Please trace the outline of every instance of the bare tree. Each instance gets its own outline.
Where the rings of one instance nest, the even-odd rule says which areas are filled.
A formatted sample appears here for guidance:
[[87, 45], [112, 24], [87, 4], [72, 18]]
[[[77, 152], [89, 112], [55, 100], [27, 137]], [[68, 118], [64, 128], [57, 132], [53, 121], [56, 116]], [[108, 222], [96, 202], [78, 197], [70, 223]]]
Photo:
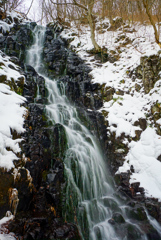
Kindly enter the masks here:
[[94, 5], [94, 0], [87, 0], [87, 6], [80, 4], [75, 0], [73, 0], [75, 5], [85, 10], [86, 14], [87, 14], [87, 18], [89, 23], [91, 35], [91, 40], [94, 47], [96, 51], [100, 51], [101, 49], [101, 48], [97, 43], [95, 39], [95, 22], [93, 13], [92, 13]]
[[29, 13], [32, 7], [34, 0], [32, 0], [27, 12], [25, 15], [27, 16]]
[[8, 11], [14, 10], [21, 6], [22, 6], [22, 5], [24, 2], [24, 0], [2, 0], [1, 2], [1, 6], [4, 8], [5, 12]]
[[159, 32], [156, 26], [155, 22], [153, 18], [153, 15], [151, 9], [152, 11], [152, 6], [154, 2], [154, 1], [152, 2], [148, 0], [141, 0], [143, 1], [143, 5], [146, 11], [146, 13], [152, 26], [153, 26], [155, 38], [156, 43], [160, 46], [161, 49], [161, 42], [159, 40]]
[[94, 47], [95, 51], [101, 51], [101, 48], [96, 41], [95, 36], [95, 17], [93, 13], [94, 3], [95, 5], [95, 0], [72, 0], [68, 1], [64, 0], [46, 0], [44, 6], [45, 4], [44, 11], [45, 9], [45, 14], [48, 15], [51, 20], [58, 19], [63, 21], [68, 14], [68, 16], [69, 19], [77, 19], [81, 18], [82, 15], [86, 17], [88, 21], [90, 29], [91, 36], [91, 40]]

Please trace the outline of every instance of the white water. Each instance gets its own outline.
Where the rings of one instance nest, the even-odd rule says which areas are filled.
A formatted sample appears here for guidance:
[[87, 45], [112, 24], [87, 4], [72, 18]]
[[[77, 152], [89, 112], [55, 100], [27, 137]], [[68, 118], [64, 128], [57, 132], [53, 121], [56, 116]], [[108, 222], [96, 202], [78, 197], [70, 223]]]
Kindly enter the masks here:
[[[57, 82], [41, 74], [41, 55], [43, 47], [43, 43], [45, 34], [45, 28], [40, 27], [35, 29], [35, 42], [28, 52], [28, 63], [35, 68], [35, 70], [45, 78], [46, 86], [48, 90], [48, 104], [46, 107], [47, 116], [54, 124], [59, 123], [64, 127], [68, 141], [68, 146], [64, 160], [65, 168], [65, 175], [67, 180], [66, 197], [66, 205], [73, 213], [75, 222], [78, 223], [83, 239], [92, 240], [131, 240], [125, 236], [118, 236], [111, 224], [107, 221], [111, 219], [114, 211], [120, 212], [124, 216], [126, 221], [129, 222], [122, 210], [124, 208], [114, 195], [115, 191], [112, 185], [112, 181], [108, 172], [96, 140], [91, 134], [86, 127], [82, 125], [78, 117], [77, 109], [71, 105], [65, 95], [65, 91], [63, 83], [58, 89]], [[136, 239], [142, 239], [146, 240], [148, 238], [143, 234], [142, 234]], [[132, 225], [141, 233], [138, 226], [135, 224], [129, 223]]]

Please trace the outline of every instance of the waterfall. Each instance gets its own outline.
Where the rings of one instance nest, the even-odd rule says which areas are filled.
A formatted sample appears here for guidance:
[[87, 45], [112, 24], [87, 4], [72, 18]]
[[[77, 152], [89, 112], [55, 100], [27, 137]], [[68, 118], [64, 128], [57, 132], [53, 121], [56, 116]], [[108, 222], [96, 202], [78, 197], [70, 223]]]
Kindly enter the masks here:
[[[45, 79], [46, 87], [48, 91], [48, 102], [46, 106], [46, 111], [48, 118], [53, 125], [60, 124], [65, 132], [67, 144], [65, 154], [63, 161], [65, 166], [66, 188], [65, 192], [66, 198], [64, 213], [64, 216], [68, 221], [73, 219], [78, 226], [83, 239], [90, 240], [123, 240], [140, 239], [144, 240], [148, 239], [146, 235], [142, 231], [139, 226], [135, 221], [131, 221], [126, 215], [126, 207], [116, 195], [116, 191], [113, 185], [112, 179], [102, 156], [99, 144], [95, 138], [85, 126], [81, 122], [78, 116], [77, 109], [70, 103], [65, 94], [65, 87], [62, 82], [58, 88], [57, 81], [49, 78], [43, 75], [42, 68], [41, 54], [43, 50], [43, 45], [46, 29], [38, 25], [33, 32], [35, 41], [29, 50], [27, 57], [29, 65], [33, 66], [38, 73]], [[121, 214], [118, 216], [123, 216], [119, 226], [119, 228], [112, 224], [112, 218], [114, 213]], [[135, 238], [131, 238], [128, 234], [128, 227], [132, 229], [135, 234]]]

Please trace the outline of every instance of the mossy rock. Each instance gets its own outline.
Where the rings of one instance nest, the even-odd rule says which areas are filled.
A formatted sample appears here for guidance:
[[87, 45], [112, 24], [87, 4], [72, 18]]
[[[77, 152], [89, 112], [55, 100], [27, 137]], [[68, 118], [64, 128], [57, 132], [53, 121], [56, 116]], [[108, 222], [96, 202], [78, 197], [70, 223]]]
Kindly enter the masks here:
[[7, 76], [5, 75], [0, 75], [0, 83], [6, 83], [7, 79]]
[[143, 207], [139, 207], [137, 208], [131, 209], [127, 209], [126, 212], [127, 212], [127, 216], [132, 219], [138, 220], [139, 221], [143, 221], [147, 220], [147, 216]]
[[125, 223], [125, 219], [123, 217], [120, 213], [114, 213], [112, 217], [112, 220], [113, 218], [115, 222], [118, 223]]
[[103, 63], [104, 63], [108, 61], [108, 59], [109, 53], [108, 55], [107, 50], [104, 46], [104, 48], [99, 48], [101, 49], [97, 50], [94, 48], [90, 50], [87, 51], [88, 53], [94, 55], [96, 60], [100, 60], [102, 64]]
[[121, 178], [120, 174], [117, 174], [114, 176], [115, 182], [117, 185], [118, 186], [122, 185], [121, 184]]
[[147, 209], [149, 214], [156, 219], [160, 218], [159, 217], [159, 213], [160, 211], [157, 205], [154, 204], [149, 202], [145, 202], [147, 203], [145, 205]]
[[141, 234], [139, 230], [138, 231], [138, 227], [137, 229], [134, 225], [131, 224], [128, 224], [127, 227], [127, 239], [132, 240], [136, 240], [141, 239]]
[[104, 198], [103, 202], [104, 200], [104, 206], [108, 207], [112, 210], [115, 211], [119, 212], [117, 211], [121, 211], [120, 210], [117, 203], [114, 199], [110, 198]]
[[58, 123], [59, 124], [56, 124], [52, 127], [51, 132], [51, 137], [52, 151], [53, 157], [56, 158], [64, 159], [65, 154], [67, 147], [67, 141], [66, 132], [64, 126]]

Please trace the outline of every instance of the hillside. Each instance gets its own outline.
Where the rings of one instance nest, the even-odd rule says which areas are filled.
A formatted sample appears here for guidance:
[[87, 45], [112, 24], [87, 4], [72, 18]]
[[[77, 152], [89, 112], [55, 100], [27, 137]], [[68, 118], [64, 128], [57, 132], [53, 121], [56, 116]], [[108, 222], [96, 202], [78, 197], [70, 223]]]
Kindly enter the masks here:
[[[116, 175], [130, 171], [130, 183], [140, 182], [140, 187], [144, 187], [146, 197], [152, 197], [161, 199], [161, 183], [160, 172], [161, 168], [160, 157], [161, 153], [160, 126], [160, 111], [161, 91], [160, 87], [161, 79], [161, 52], [159, 47], [155, 42], [152, 26], [136, 24], [132, 26], [124, 24], [120, 18], [115, 18], [113, 25], [113, 32], [108, 20], [96, 23], [97, 34], [96, 38], [100, 46], [107, 49], [107, 55], [105, 60], [99, 56], [89, 53], [92, 48], [88, 26], [80, 26], [79, 32], [74, 26], [70, 29], [63, 30], [62, 36], [69, 39], [72, 49], [78, 53], [92, 69], [90, 73], [93, 83], [97, 83], [103, 86], [103, 97], [101, 92], [97, 93], [97, 97], [103, 98], [103, 106], [98, 110], [104, 114], [107, 126], [107, 133], [110, 147], [116, 154], [120, 154], [121, 161], [113, 167]], [[118, 169], [118, 165], [122, 165]]]
[[[125, 24], [121, 18], [115, 18], [111, 26], [108, 19], [96, 21], [96, 39], [103, 50], [99, 53], [95, 53], [90, 38], [90, 33], [88, 25], [81, 25], [77, 28], [74, 23], [62, 26], [57, 22], [49, 24], [46, 28], [40, 27], [34, 22], [24, 19], [19, 13], [11, 12], [4, 17], [2, 8], [0, 14], [0, 25], [1, 29], [0, 38], [0, 176], [1, 180], [0, 189], [0, 239], [16, 239], [17, 236], [26, 239], [77, 239], [102, 239], [107, 234], [118, 239], [153, 239], [157, 240], [161, 239], [161, 209], [161, 128], [161, 51], [155, 41], [152, 27], [148, 25], [135, 24], [131, 26]], [[97, 188], [102, 192], [108, 183], [109, 195], [97, 193]], [[110, 176], [111, 183], [103, 182], [106, 178], [105, 173]], [[88, 215], [92, 206], [91, 220]], [[108, 208], [109, 215], [104, 217]], [[101, 162], [100, 158], [104, 159], [105, 163]], [[90, 182], [86, 185], [86, 178]], [[121, 223], [122, 229], [118, 227]]]

